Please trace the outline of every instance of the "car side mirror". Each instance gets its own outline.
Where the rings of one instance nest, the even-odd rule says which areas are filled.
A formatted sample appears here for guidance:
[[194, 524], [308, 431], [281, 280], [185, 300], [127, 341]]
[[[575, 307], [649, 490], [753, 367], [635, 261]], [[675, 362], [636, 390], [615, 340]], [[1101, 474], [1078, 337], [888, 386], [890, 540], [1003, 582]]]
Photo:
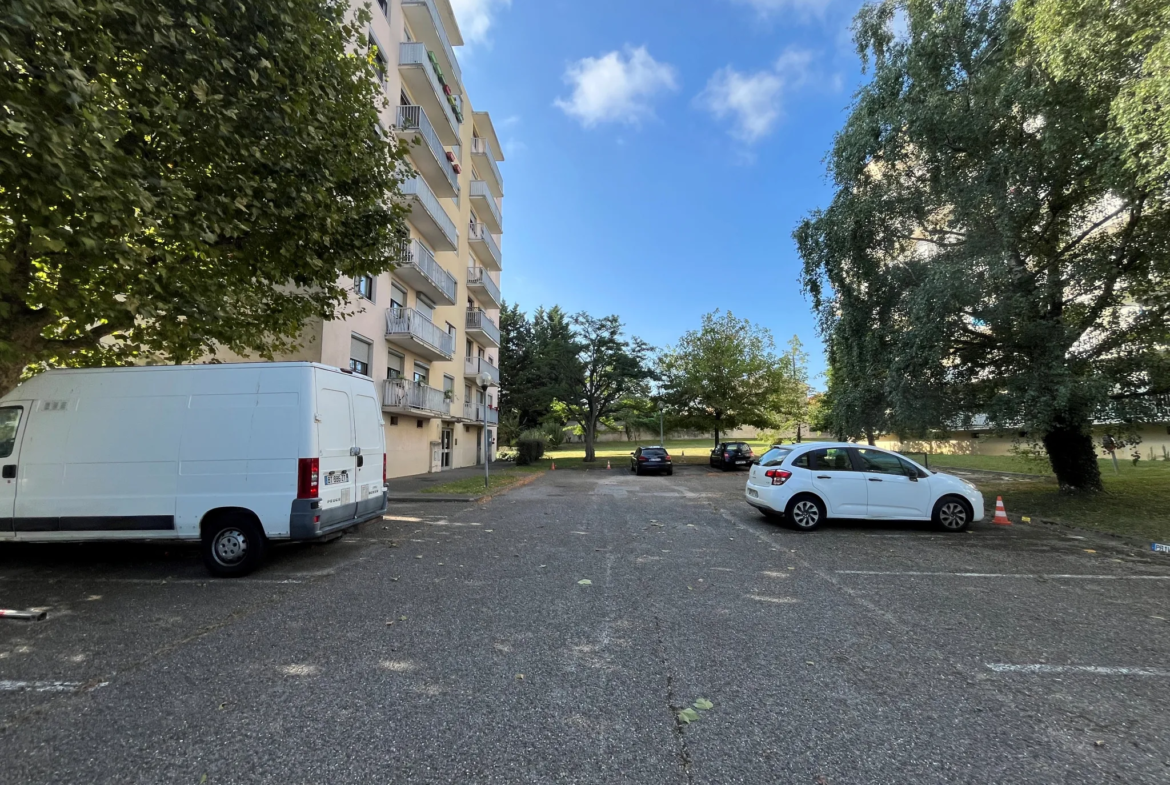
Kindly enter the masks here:
[[917, 474], [911, 474], [913, 475], [908, 475], [909, 480], [912, 482], [918, 482], [918, 478]]

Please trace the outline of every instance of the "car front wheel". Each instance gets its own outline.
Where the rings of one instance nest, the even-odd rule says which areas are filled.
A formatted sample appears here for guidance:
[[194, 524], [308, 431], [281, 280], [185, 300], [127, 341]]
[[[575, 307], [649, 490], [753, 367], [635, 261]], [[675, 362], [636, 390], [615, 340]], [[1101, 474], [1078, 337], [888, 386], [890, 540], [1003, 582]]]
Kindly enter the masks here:
[[951, 532], [961, 532], [969, 529], [973, 518], [973, 512], [968, 502], [957, 497], [945, 497], [936, 504], [933, 515], [933, 522], [941, 529]]
[[826, 514], [824, 507], [820, 500], [810, 496], [797, 496], [792, 499], [786, 507], [785, 518], [791, 526], [801, 531], [811, 531], [815, 529], [824, 521]]

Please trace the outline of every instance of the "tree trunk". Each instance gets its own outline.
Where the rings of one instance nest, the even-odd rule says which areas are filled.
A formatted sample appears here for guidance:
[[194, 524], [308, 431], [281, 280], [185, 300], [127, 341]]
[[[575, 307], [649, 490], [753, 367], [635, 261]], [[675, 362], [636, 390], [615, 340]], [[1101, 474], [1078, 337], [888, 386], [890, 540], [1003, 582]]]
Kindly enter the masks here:
[[802, 432], [801, 425], [798, 424], [796, 434], [796, 443], [800, 444], [802, 441]]
[[595, 448], [594, 444], [596, 423], [590, 417], [586, 424], [584, 438], [585, 436], [585, 452], [584, 463], [595, 462]]
[[1088, 422], [1084, 420], [1075, 423], [1071, 418], [1058, 421], [1057, 426], [1044, 435], [1043, 443], [1062, 493], [1098, 493], [1104, 490], [1100, 470]]
[[873, 428], [867, 426], [865, 429], [865, 433], [868, 445], [871, 446], [875, 446], [875, 434]]

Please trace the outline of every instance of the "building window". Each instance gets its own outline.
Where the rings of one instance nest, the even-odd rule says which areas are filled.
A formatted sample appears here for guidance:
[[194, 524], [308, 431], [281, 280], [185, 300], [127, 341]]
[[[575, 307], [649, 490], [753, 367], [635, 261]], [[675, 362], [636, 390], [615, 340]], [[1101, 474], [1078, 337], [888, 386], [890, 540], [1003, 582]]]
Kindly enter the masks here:
[[398, 417], [393, 415], [390, 418], [390, 425], [393, 426], [397, 426], [398, 424]]
[[452, 346], [456, 345], [455, 342], [457, 335], [457, 331], [455, 326], [448, 322], [447, 323], [448, 332], [452, 339]]
[[443, 390], [449, 400], [453, 400], [454, 396], [455, 378], [444, 374], [443, 385]]
[[429, 367], [421, 363], [415, 362], [413, 376], [415, 384], [416, 383], [425, 385], [429, 383]]
[[434, 303], [430, 301], [422, 295], [420, 294], [416, 296], [416, 310], [428, 320], [433, 321], [435, 307]]
[[380, 84], [385, 88], [387, 73], [387, 61], [380, 47], [371, 34], [368, 40], [370, 48], [374, 49], [375, 66], [377, 70], [377, 77]]
[[471, 340], [467, 338], [466, 343], [466, 357], [471, 358], [473, 355], [473, 345]]
[[400, 91], [400, 105], [404, 106], [408, 106], [412, 105], [408, 95], [405, 91]]
[[404, 360], [404, 356], [394, 353], [388, 353], [387, 374], [387, 379], [397, 379], [403, 377]]
[[388, 0], [378, 0], [378, 4], [384, 16], [389, 16]]
[[416, 427], [421, 430], [424, 426], [424, 421], [422, 420], [416, 420]]
[[350, 369], [357, 373], [369, 376], [372, 351], [372, 343], [365, 339], [355, 335], [351, 335], [351, 346]]
[[374, 278], [369, 275], [362, 275], [355, 278], [355, 290], [359, 296], [374, 303]]
[[407, 299], [407, 291], [397, 284], [391, 284], [391, 308], [396, 308], [400, 309], [406, 307]]

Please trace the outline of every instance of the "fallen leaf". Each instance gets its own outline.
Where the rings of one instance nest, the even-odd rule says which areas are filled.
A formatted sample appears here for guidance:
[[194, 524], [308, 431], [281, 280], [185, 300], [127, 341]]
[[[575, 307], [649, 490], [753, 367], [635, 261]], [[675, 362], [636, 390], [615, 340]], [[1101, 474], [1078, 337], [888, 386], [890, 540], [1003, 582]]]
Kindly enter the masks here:
[[708, 700], [709, 699], [701, 698], [694, 702], [693, 706], [697, 709], [702, 710], [708, 710], [713, 708], [713, 703]]
[[806, 661], [806, 664], [812, 666], [810, 665], [815, 665], [815, 662], [813, 661]]
[[516, 674], [515, 679], [516, 680], [523, 681], [525, 677], [524, 678], [524, 674]]
[[677, 716], [680, 721], [688, 724], [699, 719], [700, 715], [694, 710], [690, 708], [686, 708], [679, 712]]
[[793, 566], [788, 566], [787, 569], [790, 570], [795, 570], [795, 567]]
[[408, 617], [404, 616], [400, 616], [399, 619], [399, 621], [406, 621]]
[[398, 577], [394, 577], [390, 579], [394, 582], [398, 582], [400, 578]]
[[1084, 552], [1092, 554], [1092, 553], [1096, 553], [1096, 550], [1092, 549], [1084, 549]]
[[1106, 741], [1102, 740], [1098, 740], [1095, 742], [1095, 746], [1100, 747], [1104, 746]]
[[422, 555], [416, 555], [415, 558], [417, 559], [421, 559], [423, 558]]
[[494, 529], [485, 529], [484, 531], [488, 532], [489, 533], [493, 533], [494, 531]]
[[396, 622], [392, 621], [387, 621], [386, 624], [386, 626], [391, 626]]
[[580, 585], [592, 585], [592, 581], [588, 579], [583, 579], [578, 581], [579, 586]]

